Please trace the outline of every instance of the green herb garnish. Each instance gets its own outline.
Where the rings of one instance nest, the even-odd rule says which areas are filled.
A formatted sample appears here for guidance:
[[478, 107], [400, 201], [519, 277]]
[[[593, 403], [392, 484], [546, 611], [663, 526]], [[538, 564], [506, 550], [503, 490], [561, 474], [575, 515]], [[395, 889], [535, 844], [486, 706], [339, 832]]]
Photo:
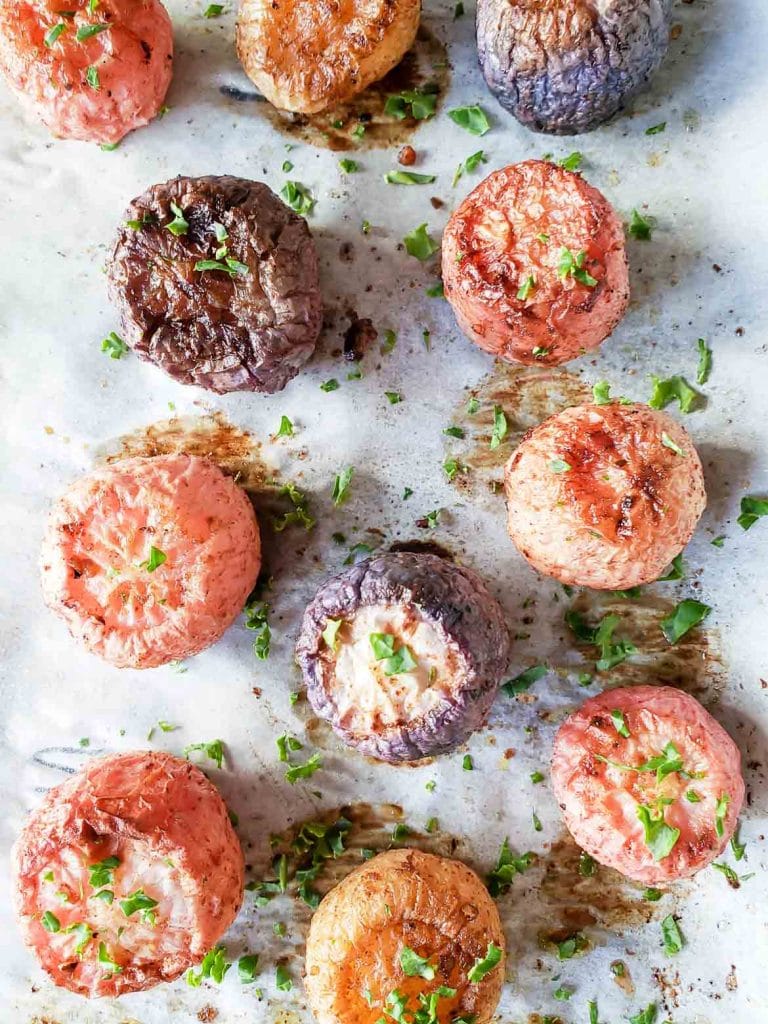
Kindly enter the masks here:
[[407, 253], [422, 262], [428, 260], [436, 253], [439, 247], [428, 233], [426, 221], [420, 225], [404, 237], [403, 242], [405, 246]]
[[490, 129], [490, 123], [487, 116], [481, 107], [477, 105], [459, 107], [448, 111], [448, 116], [454, 123], [463, 128], [472, 134], [479, 136], [485, 135]]
[[660, 627], [665, 638], [671, 645], [675, 644], [694, 627], [703, 621], [711, 612], [711, 607], [693, 599], [685, 599], [676, 605], [673, 611], [660, 621]]

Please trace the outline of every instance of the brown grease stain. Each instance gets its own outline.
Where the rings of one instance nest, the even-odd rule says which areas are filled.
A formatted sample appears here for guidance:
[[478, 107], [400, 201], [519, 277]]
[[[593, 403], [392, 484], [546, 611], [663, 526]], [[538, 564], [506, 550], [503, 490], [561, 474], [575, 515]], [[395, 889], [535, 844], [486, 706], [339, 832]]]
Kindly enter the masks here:
[[605, 929], [621, 934], [624, 929], [643, 926], [662, 913], [659, 905], [642, 900], [643, 886], [632, 882], [613, 869], [596, 864], [593, 875], [583, 876], [579, 869], [581, 851], [568, 832], [564, 832], [539, 859], [544, 868], [538, 891], [538, 900], [547, 910], [547, 928], [539, 933], [539, 941], [544, 945], [558, 943], [587, 928]]
[[455, 556], [449, 549], [438, 543], [433, 541], [408, 540], [396, 542], [390, 545], [389, 551], [394, 553], [403, 552], [421, 554], [431, 554], [449, 561], [455, 561]]
[[261, 444], [245, 431], [228, 421], [219, 411], [199, 417], [177, 416], [142, 427], [106, 445], [105, 462], [112, 463], [131, 457], [154, 457], [162, 455], [183, 453], [210, 459], [250, 494], [264, 492], [268, 481], [274, 480], [275, 472], [261, 457]]
[[[570, 606], [591, 625], [609, 614], [616, 614], [620, 620], [614, 632], [614, 639], [630, 639], [637, 648], [637, 652], [607, 672], [595, 673], [595, 678], [603, 689], [639, 684], [662, 684], [676, 687], [690, 694], [706, 705], [716, 704], [720, 699], [726, 684], [725, 671], [718, 632], [711, 628], [694, 628], [672, 646], [665, 640], [660, 627], [661, 620], [671, 613], [677, 602], [643, 590], [638, 598], [622, 600], [613, 595], [590, 591], [583, 591]], [[598, 656], [595, 647], [578, 640], [565, 625], [568, 640], [591, 662]]]
[[[470, 490], [479, 486], [499, 494], [503, 494], [503, 468], [524, 434], [548, 417], [569, 407], [592, 401], [592, 389], [579, 377], [564, 370], [517, 366], [497, 361], [492, 371], [473, 389], [467, 393], [454, 413], [452, 423], [461, 427], [465, 432], [464, 440], [450, 441], [450, 452], [469, 473], [457, 473], [452, 483], [460, 489]], [[499, 446], [494, 449], [490, 447], [493, 432], [495, 407], [502, 408], [507, 420], [507, 433]], [[468, 408], [469, 399], [475, 399], [479, 405], [477, 412], [470, 415]]]
[[[258, 110], [263, 113], [277, 130], [294, 140], [334, 151], [348, 151], [389, 147], [401, 144], [410, 138], [423, 122], [410, 116], [400, 121], [383, 112], [390, 95], [419, 90], [438, 93], [438, 111], [441, 99], [447, 92], [450, 80], [446, 45], [425, 26], [421, 24], [413, 48], [406, 53], [402, 61], [383, 78], [347, 102], [314, 114], [299, 114], [279, 110], [268, 103], [258, 104]], [[360, 124], [366, 128], [359, 139], [350, 133]]]
[[[312, 887], [323, 896], [343, 880], [346, 876], [366, 862], [362, 850], [370, 850], [379, 853], [389, 849], [408, 847], [447, 857], [455, 857], [462, 840], [438, 831], [423, 834], [404, 820], [403, 808], [395, 803], [373, 804], [361, 802], [321, 812], [309, 819], [297, 823], [279, 835], [272, 848], [272, 855], [286, 854], [295, 857], [291, 846], [305, 824], [318, 822], [331, 825], [343, 817], [352, 823], [344, 839], [344, 850], [340, 856], [323, 862], [323, 868]], [[393, 841], [392, 832], [396, 824], [407, 824], [410, 831], [403, 840]], [[297, 899], [295, 906], [301, 920], [308, 923], [312, 910]]]
[[[262, 562], [261, 579], [283, 570], [286, 556], [286, 546], [283, 540], [284, 534], [276, 532], [272, 527], [274, 522], [293, 509], [290, 497], [280, 493], [284, 482], [274, 468], [263, 457], [261, 443], [245, 430], [232, 423], [218, 410], [201, 416], [176, 416], [147, 425], [105, 444], [99, 453], [101, 460], [110, 464], [131, 457], [152, 457], [181, 453], [210, 459], [246, 492], [256, 511], [262, 542]], [[290, 527], [294, 553], [300, 554], [308, 533], [301, 527]]]

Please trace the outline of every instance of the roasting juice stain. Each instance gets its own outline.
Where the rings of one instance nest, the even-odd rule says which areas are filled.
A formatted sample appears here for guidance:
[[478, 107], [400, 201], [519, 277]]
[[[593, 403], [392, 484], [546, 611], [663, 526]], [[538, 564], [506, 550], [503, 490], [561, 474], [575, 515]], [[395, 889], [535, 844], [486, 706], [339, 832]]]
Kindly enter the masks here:
[[580, 870], [581, 850], [568, 833], [563, 833], [540, 858], [543, 872], [538, 892], [538, 899], [547, 912], [547, 928], [539, 933], [539, 941], [546, 946], [563, 941], [585, 929], [600, 928], [621, 934], [624, 929], [643, 926], [662, 913], [659, 905], [642, 900], [643, 886], [632, 882], [614, 870], [594, 863], [594, 873], [585, 877]]
[[[440, 98], [447, 93], [450, 77], [446, 45], [423, 24], [419, 29], [414, 47], [407, 52], [402, 61], [383, 78], [346, 103], [314, 114], [303, 114], [281, 111], [266, 102], [258, 105], [258, 112], [263, 113], [280, 132], [295, 140], [335, 151], [347, 151], [388, 147], [400, 144], [410, 138], [423, 122], [409, 116], [400, 121], [383, 112], [389, 96], [408, 91], [437, 92], [439, 110]], [[360, 125], [366, 130], [358, 138], [351, 133]]]
[[[392, 848], [412, 848], [442, 856], [455, 857], [462, 840], [438, 831], [429, 834], [420, 832], [404, 819], [402, 807], [396, 804], [372, 804], [361, 802], [321, 812], [307, 821], [299, 822], [272, 840], [270, 844], [272, 857], [288, 854], [291, 876], [296, 867], [305, 868], [310, 866], [310, 861], [304, 862], [298, 858], [293, 845], [304, 826], [314, 822], [330, 826], [343, 817], [352, 824], [344, 836], [344, 850], [338, 857], [325, 860], [317, 878], [311, 885], [322, 897], [370, 857], [364, 856], [363, 851], [372, 851], [376, 854]], [[300, 922], [308, 924], [312, 910], [298, 898], [294, 903], [294, 909]], [[397, 824], [407, 825], [410, 831], [402, 840], [393, 841], [393, 830]], [[293, 894], [295, 883], [289, 883], [289, 889]]]
[[[200, 416], [177, 416], [142, 427], [104, 445], [99, 453], [103, 462], [112, 463], [131, 457], [154, 457], [162, 455], [183, 453], [210, 459], [248, 494], [256, 512], [262, 540], [262, 568], [260, 580], [283, 570], [289, 552], [302, 554], [299, 546], [290, 549], [282, 541], [283, 534], [273, 529], [274, 522], [296, 509], [290, 496], [280, 492], [284, 482], [276, 471], [263, 457], [261, 443], [246, 431], [230, 422], [220, 411]], [[307, 533], [299, 527], [297, 535], [303, 540]]]
[[[449, 451], [463, 469], [453, 479], [454, 485], [463, 490], [476, 489], [478, 485], [497, 493], [503, 493], [503, 467], [526, 431], [536, 426], [548, 417], [568, 407], [592, 401], [592, 390], [580, 377], [563, 370], [515, 366], [498, 361], [491, 372], [471, 391], [467, 392], [454, 413], [452, 424], [465, 431], [462, 439], [449, 439]], [[504, 411], [508, 430], [497, 448], [490, 447], [494, 429], [494, 411], [497, 407]], [[471, 413], [470, 406], [476, 404], [477, 412]]]
[[394, 553], [403, 552], [421, 554], [430, 554], [451, 561], [455, 561], [455, 556], [449, 549], [438, 543], [433, 541], [409, 540], [395, 542], [390, 545], [389, 551]]
[[155, 457], [161, 455], [184, 453], [211, 459], [251, 495], [262, 493], [267, 489], [267, 482], [274, 479], [276, 472], [263, 461], [260, 443], [245, 431], [231, 423], [219, 411], [199, 417], [182, 416], [156, 422], [130, 433], [107, 445], [106, 462], [113, 463], [129, 457]]
[[[627, 639], [636, 645], [637, 651], [608, 672], [596, 674], [603, 689], [619, 686], [650, 683], [674, 686], [690, 694], [708, 707], [718, 702], [725, 687], [725, 671], [718, 632], [710, 627], [692, 629], [674, 645], [670, 645], [663, 636], [659, 623], [676, 607], [677, 602], [643, 590], [636, 599], [618, 599], [615, 595], [589, 591], [581, 592], [570, 607], [585, 619], [588, 625], [593, 625], [609, 614], [616, 614], [620, 620], [614, 632], [614, 640]], [[566, 639], [582, 652], [587, 660], [592, 661], [598, 656], [596, 648], [575, 638], [568, 627], [564, 626]]]

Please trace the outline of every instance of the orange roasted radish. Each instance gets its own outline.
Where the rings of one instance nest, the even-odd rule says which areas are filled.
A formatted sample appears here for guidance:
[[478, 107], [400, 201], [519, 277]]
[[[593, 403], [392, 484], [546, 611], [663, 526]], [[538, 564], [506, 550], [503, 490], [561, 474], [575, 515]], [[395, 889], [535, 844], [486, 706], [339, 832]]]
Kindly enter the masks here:
[[560, 365], [599, 345], [622, 319], [629, 301], [628, 271], [622, 223], [605, 197], [578, 174], [546, 161], [530, 160], [491, 173], [464, 200], [451, 216], [442, 239], [442, 269], [445, 292], [463, 332], [484, 350], [503, 359], [527, 364]]

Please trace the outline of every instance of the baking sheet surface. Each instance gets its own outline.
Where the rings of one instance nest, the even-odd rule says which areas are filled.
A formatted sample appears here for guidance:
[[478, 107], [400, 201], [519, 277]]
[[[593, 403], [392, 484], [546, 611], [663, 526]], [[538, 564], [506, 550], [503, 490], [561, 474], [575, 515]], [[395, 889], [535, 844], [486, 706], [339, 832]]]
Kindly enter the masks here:
[[[55, 141], [25, 118], [6, 89], [0, 89], [2, 421], [3, 433], [2, 629], [1, 873], [7, 876], [9, 846], [40, 794], [95, 753], [151, 746], [178, 752], [187, 744], [220, 738], [227, 744], [224, 769], [210, 772], [237, 816], [252, 880], [270, 876], [270, 836], [347, 805], [355, 821], [351, 854], [330, 869], [325, 885], [359, 860], [359, 846], [387, 846], [395, 821], [408, 823], [415, 843], [458, 855], [485, 874], [504, 840], [538, 858], [500, 902], [511, 956], [499, 1018], [507, 1024], [553, 1016], [574, 1024], [588, 1021], [587, 1001], [598, 1000], [601, 1022], [619, 1022], [655, 1001], [660, 1020], [697, 1024], [768, 1020], [766, 846], [767, 598], [765, 522], [744, 533], [735, 522], [742, 493], [768, 493], [768, 302], [768, 140], [766, 118], [768, 6], [749, 0], [699, 0], [674, 6], [675, 37], [661, 73], [627, 118], [575, 140], [534, 136], [502, 112], [484, 89], [475, 56], [471, 7], [455, 22], [452, 3], [426, 2], [424, 24], [446, 46], [450, 65], [440, 113], [412, 137], [421, 170], [439, 175], [434, 186], [395, 189], [381, 179], [395, 164], [396, 149], [361, 149], [357, 175], [341, 175], [337, 152], [309, 146], [277, 129], [260, 102], [233, 100], [231, 88], [252, 92], [232, 52], [233, 13], [211, 22], [198, 6], [172, 1], [177, 54], [168, 114], [109, 153], [83, 144]], [[241, 620], [219, 644], [183, 665], [144, 672], [115, 670], [79, 649], [41, 602], [36, 561], [50, 499], [101, 458], [145, 447], [151, 424], [155, 446], [195, 443], [252, 484], [264, 503], [265, 480], [293, 481], [307, 493], [318, 525], [309, 535], [295, 527], [268, 541], [273, 638], [270, 659], [257, 662]], [[102, 266], [116, 226], [130, 198], [175, 174], [232, 173], [264, 180], [279, 192], [288, 144], [296, 178], [318, 197], [311, 224], [319, 249], [328, 323], [313, 361], [281, 395], [217, 397], [177, 385], [133, 356], [114, 362], [100, 353], [100, 340], [118, 326], [106, 298]], [[697, 337], [707, 338], [715, 355], [705, 408], [685, 418], [705, 463], [710, 504], [687, 552], [688, 579], [652, 587], [632, 605], [614, 601], [642, 653], [606, 679], [582, 689], [577, 674], [591, 670], [588, 651], [577, 651], [562, 622], [569, 601], [595, 602], [534, 575], [505, 538], [502, 499], [491, 486], [520, 431], [603, 378], [634, 400], [648, 398], [651, 374], [695, 376]], [[434, 541], [488, 577], [517, 635], [510, 676], [541, 662], [553, 669], [524, 699], [499, 698], [488, 728], [457, 753], [418, 769], [374, 765], [345, 749], [288, 695], [301, 687], [292, 652], [302, 609], [321, 580], [339, 569], [356, 542], [380, 548], [412, 539]], [[652, 242], [629, 242], [633, 296], [630, 312], [601, 350], [553, 374], [502, 370], [461, 336], [445, 302], [424, 295], [438, 274], [407, 256], [399, 240], [422, 221], [437, 238], [452, 207], [486, 172], [526, 157], [584, 153], [584, 172], [626, 218], [636, 206], [658, 219]], [[722, 859], [750, 877], [736, 890], [714, 869], [673, 887], [657, 905], [608, 870], [583, 879], [547, 783], [533, 784], [530, 773], [546, 769], [554, 731], [566, 712], [605, 682], [643, 679], [675, 682], [695, 693], [736, 738], [744, 757], [749, 798], [742, 820], [746, 860]], [[262, 969], [255, 985], [242, 986], [234, 968], [220, 986], [177, 983], [119, 1000], [89, 1003], [54, 988], [21, 945], [7, 897], [0, 900], [2, 1020], [43, 1024], [158, 1024], [172, 1020], [309, 1022], [300, 976], [308, 911], [287, 894], [258, 909], [250, 893], [225, 943], [230, 958], [258, 952]], [[658, 620], [671, 603], [693, 594], [714, 607], [706, 628], [671, 655], [656, 642]], [[286, 730], [322, 754], [323, 768], [310, 781], [288, 786], [274, 740]], [[352, 381], [341, 355], [342, 335], [353, 317], [370, 318], [379, 334]], [[450, 122], [446, 109], [475, 101], [490, 113], [494, 128], [481, 142]], [[489, 410], [495, 401], [505, 406], [513, 429], [495, 462], [488, 455]], [[673, 960], [662, 953], [660, 919], [676, 912], [687, 945]], [[587, 953], [559, 963], [552, 941], [578, 930], [590, 940]], [[338, 509], [330, 502], [334, 475], [354, 466], [350, 500]], [[455, 166], [482, 147], [489, 162], [451, 187]], [[458, 486], [448, 483], [440, 466], [452, 454], [471, 467]], [[284, 413], [298, 426], [295, 439], [269, 440]], [[290, 993], [275, 988], [275, 964], [285, 963], [294, 982]], [[470, 393], [481, 399], [482, 410], [472, 422], [464, 411]], [[433, 532], [416, 523], [436, 508], [444, 510]], [[379, 352], [385, 328], [398, 333], [394, 351]], [[456, 422], [468, 430], [463, 442], [442, 435]], [[558, 984], [575, 990], [567, 1004], [552, 999]], [[424, 823], [435, 815], [441, 831], [425, 839]], [[326, 394], [318, 385], [333, 376], [341, 387]], [[667, 131], [647, 137], [644, 129], [663, 121]], [[461, 769], [466, 751], [475, 761], [472, 775]], [[627, 965], [622, 980], [610, 968], [615, 960]], [[401, 392], [402, 403], [389, 405], [387, 390]], [[163, 734], [160, 718], [180, 727]]]

